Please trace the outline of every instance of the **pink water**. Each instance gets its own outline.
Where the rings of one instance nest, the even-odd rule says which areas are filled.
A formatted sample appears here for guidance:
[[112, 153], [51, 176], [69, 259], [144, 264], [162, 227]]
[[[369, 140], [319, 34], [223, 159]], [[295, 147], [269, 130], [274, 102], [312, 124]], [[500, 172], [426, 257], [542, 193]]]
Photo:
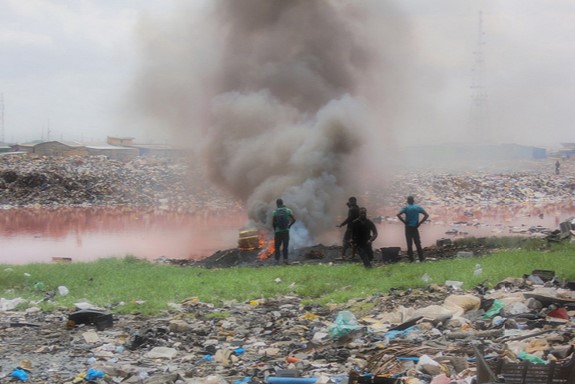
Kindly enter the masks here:
[[198, 259], [212, 254], [218, 250], [237, 246], [238, 232], [245, 222], [245, 218], [238, 214], [229, 216], [211, 215], [207, 217], [195, 215], [164, 212], [150, 212], [115, 209], [71, 208], [54, 210], [34, 209], [24, 209], [0, 211], [0, 263], [13, 264], [22, 264], [34, 262], [51, 262], [53, 258], [70, 258], [74, 261], [92, 261], [100, 258], [132, 255], [140, 258], [153, 260], [162, 256], [170, 258], [185, 259]]
[[[63, 208], [54, 210], [32, 209], [0, 210], [0, 264], [23, 264], [35, 262], [51, 262], [57, 258], [69, 258], [73, 261], [92, 261], [100, 258], [132, 255], [139, 258], [153, 260], [163, 256], [175, 259], [201, 259], [218, 251], [236, 247], [240, 229], [247, 223], [244, 212], [236, 212], [203, 216], [155, 211], [138, 211], [117, 209], [75, 208]], [[478, 236], [520, 234], [510, 232], [511, 228], [538, 226], [556, 229], [561, 222], [575, 216], [575, 207], [571, 204], [549, 204], [543, 205], [465, 209], [437, 208], [429, 209], [432, 221], [420, 227], [424, 246], [433, 245], [438, 238], [448, 237]], [[375, 243], [375, 247], [404, 246], [403, 226], [394, 219], [395, 211], [391, 208], [378, 213], [390, 217], [377, 224], [379, 236]], [[334, 224], [334, 230], [314, 240], [325, 245], [340, 244], [343, 229], [336, 229]], [[455, 235], [446, 235], [446, 231], [455, 228], [462, 233]]]

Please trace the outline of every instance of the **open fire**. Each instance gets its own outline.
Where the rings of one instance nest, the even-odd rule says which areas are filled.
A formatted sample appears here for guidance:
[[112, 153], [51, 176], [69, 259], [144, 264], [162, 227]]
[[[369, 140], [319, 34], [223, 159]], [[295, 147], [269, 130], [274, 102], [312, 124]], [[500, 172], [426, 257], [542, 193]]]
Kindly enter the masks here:
[[253, 229], [249, 230], [240, 231], [239, 235], [238, 246], [239, 250], [251, 250], [262, 249], [258, 254], [258, 260], [264, 260], [270, 257], [274, 252], [274, 242], [273, 238], [266, 241], [267, 235], [266, 231]]

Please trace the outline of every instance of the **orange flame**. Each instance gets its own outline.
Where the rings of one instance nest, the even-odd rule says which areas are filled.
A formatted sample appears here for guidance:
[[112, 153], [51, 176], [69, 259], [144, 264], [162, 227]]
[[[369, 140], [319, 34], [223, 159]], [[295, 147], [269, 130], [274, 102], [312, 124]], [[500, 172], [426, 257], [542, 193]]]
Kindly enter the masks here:
[[[263, 250], [259, 252], [258, 256], [258, 260], [264, 260], [268, 258], [274, 254], [275, 248], [275, 243], [273, 239], [272, 239], [268, 241], [267, 240], [267, 244]], [[262, 248], [265, 241], [261, 235], [260, 236], [260, 241], [262, 241]]]

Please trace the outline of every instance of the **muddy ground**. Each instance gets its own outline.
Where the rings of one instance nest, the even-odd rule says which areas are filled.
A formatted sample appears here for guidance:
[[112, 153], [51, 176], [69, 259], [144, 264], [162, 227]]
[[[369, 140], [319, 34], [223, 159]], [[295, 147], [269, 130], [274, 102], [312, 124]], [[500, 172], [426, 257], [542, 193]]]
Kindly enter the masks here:
[[[209, 257], [198, 261], [180, 260], [162, 260], [173, 264], [202, 266], [208, 268], [247, 267], [271, 266], [276, 264], [273, 255], [262, 258], [263, 249], [243, 250], [234, 248], [217, 252]], [[438, 242], [445, 241], [447, 245], [436, 245], [424, 248], [425, 261], [431, 261], [461, 257], [480, 256], [487, 255], [500, 248], [497, 243], [486, 238], [476, 238], [451, 241], [443, 239]], [[345, 259], [341, 257], [342, 247], [335, 245], [325, 246], [327, 245], [319, 244], [314, 246], [297, 249], [290, 252], [289, 263], [293, 265], [331, 263], [335, 264], [346, 263], [362, 263], [358, 257], [352, 258], [349, 251]], [[374, 249], [374, 265], [379, 265], [398, 262], [410, 262], [405, 250], [400, 250], [396, 253], [388, 248]], [[530, 240], [526, 238], [515, 238], [517, 245]], [[546, 246], [546, 242], [543, 238], [540, 246]], [[389, 254], [398, 256], [390, 259]]]

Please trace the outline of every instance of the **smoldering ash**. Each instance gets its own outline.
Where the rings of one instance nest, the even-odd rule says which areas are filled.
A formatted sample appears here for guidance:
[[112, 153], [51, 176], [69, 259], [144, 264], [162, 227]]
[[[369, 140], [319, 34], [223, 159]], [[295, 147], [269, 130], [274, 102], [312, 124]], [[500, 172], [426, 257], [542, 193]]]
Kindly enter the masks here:
[[161, 37], [148, 31], [141, 31], [147, 37], [148, 63], [141, 78], [140, 89], [146, 110], [178, 129], [178, 135], [198, 144], [211, 180], [246, 202], [251, 224], [269, 227], [276, 198], [281, 197], [294, 212], [300, 226], [294, 242], [304, 242], [334, 226], [336, 214], [341, 214], [351, 187], [356, 184], [360, 154], [367, 141], [373, 139], [372, 107], [368, 102], [370, 85], [376, 83], [377, 55], [373, 54], [369, 2], [286, 0], [222, 0], [208, 2], [208, 9], [197, 19], [181, 20]]

